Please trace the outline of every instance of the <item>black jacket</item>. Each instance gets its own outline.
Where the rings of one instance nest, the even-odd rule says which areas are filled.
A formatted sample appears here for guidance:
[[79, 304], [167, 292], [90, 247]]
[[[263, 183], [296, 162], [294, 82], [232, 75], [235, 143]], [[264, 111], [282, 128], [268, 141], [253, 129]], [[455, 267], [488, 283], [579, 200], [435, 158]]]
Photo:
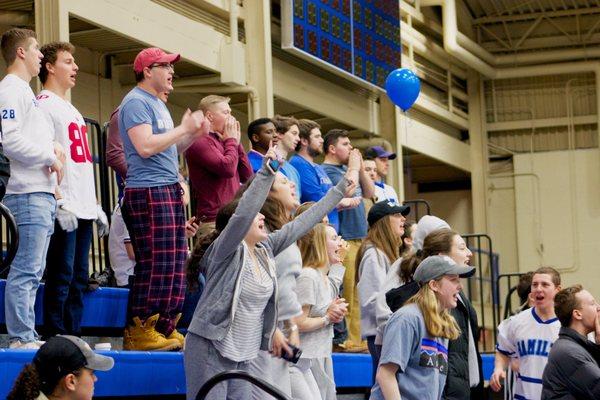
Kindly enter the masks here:
[[[458, 301], [458, 306], [450, 311], [456, 320], [461, 331], [461, 335], [455, 340], [449, 341], [448, 352], [448, 374], [444, 391], [443, 399], [461, 400], [480, 399], [485, 398], [483, 390], [483, 383], [482, 362], [477, 345], [479, 334], [478, 322], [476, 312], [467, 298], [461, 291], [460, 294], [462, 301]], [[469, 378], [469, 369], [468, 358], [469, 350], [468, 341], [469, 329], [468, 325], [469, 323], [474, 337], [477, 357], [479, 377], [479, 385], [470, 389]]]
[[575, 400], [582, 399], [600, 399], [600, 347], [571, 328], [561, 327], [558, 338], [554, 343], [549, 354], [548, 361], [542, 377], [543, 385], [541, 399], [547, 399]]

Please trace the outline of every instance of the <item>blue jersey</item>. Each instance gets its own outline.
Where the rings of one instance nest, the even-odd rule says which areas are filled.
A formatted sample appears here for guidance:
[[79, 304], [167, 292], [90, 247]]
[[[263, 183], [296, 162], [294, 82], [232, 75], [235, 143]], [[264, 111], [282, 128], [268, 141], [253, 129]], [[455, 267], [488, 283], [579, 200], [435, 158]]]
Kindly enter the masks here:
[[[300, 202], [301, 194], [301, 182], [299, 174], [297, 170], [289, 162], [285, 162], [280, 166], [280, 171], [290, 180], [295, 183], [296, 189], [296, 195]], [[260, 153], [254, 150], [250, 150], [247, 155], [254, 173], [256, 173], [262, 166], [264, 156]]]
[[[339, 211], [339, 234], [346, 240], [363, 240], [367, 235], [368, 227], [364, 202], [361, 201], [358, 206], [350, 209]], [[345, 174], [347, 170], [347, 166], [328, 164], [324, 163], [322, 166], [334, 185], [336, 185]], [[360, 185], [358, 185], [355, 192], [354, 197], [358, 197], [362, 199], [362, 189]]]
[[[324, 170], [320, 165], [311, 162], [298, 155], [294, 155], [289, 162], [296, 169], [299, 174], [301, 182], [301, 195], [300, 200], [302, 203], [310, 201], [318, 202], [327, 192], [333, 185], [332, 181]], [[337, 209], [333, 209], [328, 215], [329, 222], [339, 233], [339, 221]]]

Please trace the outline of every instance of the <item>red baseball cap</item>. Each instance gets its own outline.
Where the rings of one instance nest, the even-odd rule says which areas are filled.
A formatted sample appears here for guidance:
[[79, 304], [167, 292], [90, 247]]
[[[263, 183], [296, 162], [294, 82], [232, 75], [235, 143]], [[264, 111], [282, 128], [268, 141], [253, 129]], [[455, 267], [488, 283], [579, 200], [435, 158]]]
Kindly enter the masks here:
[[155, 48], [147, 48], [139, 52], [136, 57], [134, 61], [134, 71], [138, 73], [142, 72], [144, 68], [149, 66], [155, 63], [174, 63], [180, 60], [180, 54], [170, 54], [163, 51], [162, 49], [153, 47]]

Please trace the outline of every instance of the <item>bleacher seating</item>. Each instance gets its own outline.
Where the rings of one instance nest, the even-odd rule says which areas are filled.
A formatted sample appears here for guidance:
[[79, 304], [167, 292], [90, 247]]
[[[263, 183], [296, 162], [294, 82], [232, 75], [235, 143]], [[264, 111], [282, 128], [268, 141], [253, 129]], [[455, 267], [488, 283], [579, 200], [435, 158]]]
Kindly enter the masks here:
[[[94, 396], [100, 397], [166, 395], [185, 394], [185, 382], [182, 352], [105, 351], [100, 353], [109, 355], [115, 358], [115, 366], [111, 371], [99, 373]], [[86, 293], [84, 297], [84, 313], [82, 325], [90, 331], [106, 328], [121, 329], [125, 324], [128, 289], [100, 288], [95, 291]], [[335, 381], [338, 388], [366, 388], [371, 386], [371, 359], [369, 354], [333, 353]], [[0, 349], [0, 399], [5, 398], [21, 368], [33, 358], [34, 350], [18, 350]], [[484, 361], [484, 376], [487, 381], [493, 370], [493, 355], [487, 354], [482, 356]], [[0, 324], [4, 324], [5, 320], [3, 302], [6, 281], [0, 279]], [[36, 324], [42, 325], [42, 292], [38, 292], [36, 303]], [[43, 284], [39, 290], [43, 291]]]
[[[126, 312], [128, 297], [128, 290], [126, 289], [100, 287], [96, 290], [92, 292], [88, 292], [84, 294], [84, 312], [82, 320], [82, 328], [115, 328], [120, 329], [125, 327], [126, 319]], [[40, 326], [43, 325], [43, 297], [44, 285], [42, 284], [38, 290], [35, 306], [36, 321], [36, 325]], [[0, 280], [0, 301], [2, 305], [0, 309], [0, 324], [5, 325], [4, 295], [6, 283], [6, 280]]]

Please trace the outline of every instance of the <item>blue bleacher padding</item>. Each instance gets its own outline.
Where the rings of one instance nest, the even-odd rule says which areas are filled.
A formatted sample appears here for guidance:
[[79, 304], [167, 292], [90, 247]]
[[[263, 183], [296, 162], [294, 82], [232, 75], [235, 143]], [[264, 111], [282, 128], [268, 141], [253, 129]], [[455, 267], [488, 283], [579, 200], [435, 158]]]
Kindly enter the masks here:
[[[115, 366], [110, 372], [97, 372], [98, 380], [95, 391], [95, 396], [134, 396], [180, 394], [185, 394], [185, 380], [182, 353], [176, 352], [102, 351], [101, 354], [109, 355], [115, 359]], [[371, 386], [371, 360], [369, 354], [334, 353], [333, 357], [335, 381], [338, 388], [347, 387], [359, 388]], [[34, 354], [34, 350], [16, 350], [0, 349], [0, 398], [5, 398], [19, 372], [25, 363], [29, 362]], [[482, 354], [484, 373], [484, 380], [488, 380], [493, 370], [494, 360], [494, 354]]]
[[[95, 392], [96, 396], [134, 396], [180, 394], [185, 393], [185, 382], [182, 353], [176, 352], [145, 352], [111, 351], [102, 353], [115, 357], [115, 368], [107, 372], [99, 372]], [[120, 328], [125, 327], [128, 289], [100, 288], [96, 291], [84, 294], [84, 314], [81, 326], [95, 328]], [[334, 376], [337, 387], [349, 387], [358, 388], [371, 386], [371, 359], [369, 354], [341, 353], [333, 353]], [[5, 398], [20, 370], [33, 357], [34, 351], [0, 349], [0, 399]], [[494, 354], [482, 354], [484, 375], [484, 380], [489, 380], [494, 367]], [[43, 284], [36, 299], [36, 322], [39, 326], [43, 323], [42, 314]], [[5, 324], [4, 301], [5, 281], [0, 279], [0, 324]]]
[[490, 378], [494, 370], [495, 361], [494, 358], [494, 353], [482, 353], [481, 355], [482, 359], [482, 363], [483, 375], [485, 381], [489, 381]]
[[[84, 311], [82, 319], [82, 327], [86, 328], [90, 327], [103, 328], [125, 328], [127, 311], [128, 289], [110, 288], [101, 287], [94, 291], [84, 293]], [[38, 290], [35, 307], [36, 321], [36, 325], [43, 325], [43, 297], [44, 285], [42, 284]], [[0, 279], [0, 301], [2, 305], [4, 304], [4, 296], [6, 281]], [[5, 324], [5, 311], [3, 306], [0, 309], [0, 324]]]
[[334, 367], [334, 377], [337, 387], [368, 387], [372, 386], [372, 363], [370, 354], [350, 353], [335, 353], [332, 355]]
[[[134, 396], [180, 394], [185, 394], [185, 379], [183, 365], [182, 353], [176, 352], [148, 352], [126, 351], [102, 351], [101, 354], [109, 355], [115, 359], [115, 366], [112, 370], [105, 372], [97, 372], [98, 381], [95, 386], [95, 397], [120, 396]], [[0, 398], [4, 399], [10, 390], [15, 379], [25, 363], [30, 362], [35, 352], [34, 350], [16, 350], [0, 349]]]

